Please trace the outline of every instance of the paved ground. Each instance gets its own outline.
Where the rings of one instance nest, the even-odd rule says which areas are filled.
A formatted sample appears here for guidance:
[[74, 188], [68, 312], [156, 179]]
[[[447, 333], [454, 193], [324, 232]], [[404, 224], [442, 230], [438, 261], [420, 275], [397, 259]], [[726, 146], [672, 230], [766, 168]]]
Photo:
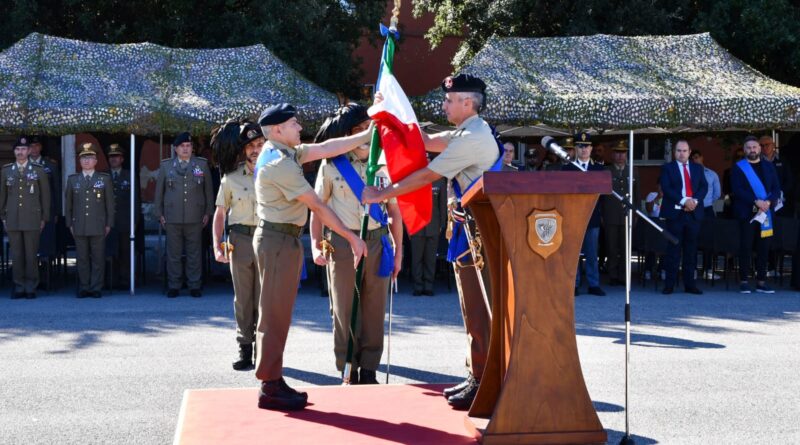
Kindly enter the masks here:
[[[256, 387], [252, 372], [234, 372], [229, 366], [236, 353], [230, 289], [217, 284], [202, 299], [180, 298], [168, 301], [153, 288], [135, 297], [118, 294], [99, 300], [77, 300], [70, 295], [43, 296], [34, 301], [19, 301], [0, 296], [0, 444], [77, 444], [100, 443], [159, 444], [171, 443], [184, 388]], [[800, 293], [785, 291], [769, 296], [717, 291], [696, 298], [678, 293], [666, 299], [650, 289], [633, 294], [633, 333], [630, 420], [637, 444], [670, 443], [800, 443]], [[413, 297], [404, 292], [396, 297], [392, 344], [392, 382], [456, 382], [462, 377], [465, 342], [455, 294], [443, 287], [435, 298]], [[580, 353], [587, 385], [612, 444], [617, 444], [624, 428], [624, 390], [623, 293], [618, 290], [605, 298], [577, 296], [576, 315]], [[293, 385], [328, 385], [340, 383], [333, 365], [328, 304], [316, 289], [306, 289], [299, 295], [285, 359], [286, 374]]]

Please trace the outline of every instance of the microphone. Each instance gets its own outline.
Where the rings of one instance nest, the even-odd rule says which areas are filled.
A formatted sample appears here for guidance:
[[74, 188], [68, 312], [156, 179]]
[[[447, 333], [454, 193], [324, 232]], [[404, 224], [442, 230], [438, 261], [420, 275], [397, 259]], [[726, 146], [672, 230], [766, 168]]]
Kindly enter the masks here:
[[570, 163], [571, 159], [565, 150], [555, 142], [553, 138], [549, 136], [544, 136], [541, 141], [541, 145], [547, 150], [551, 151], [561, 159]]

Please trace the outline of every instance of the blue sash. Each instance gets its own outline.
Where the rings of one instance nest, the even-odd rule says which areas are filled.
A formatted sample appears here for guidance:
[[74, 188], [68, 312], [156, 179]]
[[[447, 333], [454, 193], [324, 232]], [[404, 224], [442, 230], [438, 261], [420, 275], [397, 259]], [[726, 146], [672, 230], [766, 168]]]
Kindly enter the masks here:
[[[757, 199], [762, 200], [767, 200], [768, 196], [765, 187], [747, 159], [743, 159], [736, 163], [740, 167], [749, 183]], [[764, 238], [769, 237], [773, 235], [773, 230], [771, 210], [766, 211], [767, 218], [761, 225], [761, 237]]]
[[[340, 155], [330, 160], [338, 170], [353, 193], [360, 202], [365, 185], [360, 176], [353, 167], [346, 155]], [[381, 259], [378, 272], [378, 277], [391, 277], [394, 267], [394, 250], [389, 240], [387, 235], [382, 235], [381, 240], [382, 248]], [[382, 226], [388, 225], [388, 217], [378, 204], [371, 204], [369, 208], [369, 215]]]
[[[469, 251], [469, 243], [463, 228], [463, 223], [458, 221], [454, 221], [451, 238], [449, 241], [447, 255], [447, 261], [454, 262], [465, 252]], [[504, 150], [502, 142], [499, 139], [495, 128], [490, 126], [499, 150], [499, 157], [488, 171], [502, 171]], [[457, 201], [458, 210], [461, 210], [461, 199], [463, 195], [460, 186], [454, 176], [451, 182]], [[477, 177], [466, 188], [465, 192], [473, 186], [478, 179]], [[469, 254], [461, 258], [468, 261], [472, 258]]]

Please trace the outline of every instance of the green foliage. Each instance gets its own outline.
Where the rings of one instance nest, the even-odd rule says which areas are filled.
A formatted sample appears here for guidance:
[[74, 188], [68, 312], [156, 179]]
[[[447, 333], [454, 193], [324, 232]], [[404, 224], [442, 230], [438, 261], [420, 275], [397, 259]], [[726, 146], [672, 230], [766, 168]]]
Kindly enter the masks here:
[[0, 47], [7, 47], [32, 32], [103, 43], [129, 43], [146, 41], [174, 48], [219, 48], [244, 46], [261, 43], [293, 68], [325, 89], [354, 95], [358, 88], [359, 70], [351, 55], [363, 34], [374, 29], [384, 13], [384, 2], [369, 0], [143, 0], [135, 1], [113, 0], [8, 0], [0, 3], [0, 16], [6, 18], [0, 30]]
[[783, 82], [800, 85], [800, 79], [796, 76], [800, 63], [800, 36], [797, 25], [800, 14], [800, 2], [788, 0], [579, 0], [569, 1], [547, 0], [414, 0], [414, 11], [417, 16], [430, 11], [434, 16], [434, 24], [425, 35], [434, 48], [447, 36], [459, 36], [465, 38], [453, 62], [457, 70], [478, 51], [491, 36], [538, 37], [590, 35], [599, 33], [617, 35], [668, 35], [710, 32], [715, 39], [733, 54], [760, 71]]

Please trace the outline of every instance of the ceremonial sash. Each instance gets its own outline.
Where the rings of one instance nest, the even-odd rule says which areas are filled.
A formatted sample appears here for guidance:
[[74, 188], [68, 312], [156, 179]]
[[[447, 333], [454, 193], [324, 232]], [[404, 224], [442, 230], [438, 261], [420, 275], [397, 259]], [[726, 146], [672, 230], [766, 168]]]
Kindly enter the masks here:
[[[361, 177], [353, 167], [346, 155], [340, 155], [330, 160], [338, 170], [353, 193], [360, 203], [365, 185]], [[378, 276], [383, 277], [391, 277], [394, 267], [394, 250], [386, 234], [381, 237], [382, 250], [381, 259], [378, 272]], [[371, 204], [369, 207], [369, 215], [382, 226], [388, 225], [388, 217], [378, 204]]]
[[[469, 243], [463, 228], [463, 222], [457, 221], [453, 221], [453, 226], [452, 235], [448, 243], [447, 261], [454, 262], [465, 252], [469, 251]], [[500, 152], [499, 157], [488, 171], [502, 171], [504, 150], [502, 144], [497, 137], [496, 130], [492, 127], [492, 132], [494, 136]], [[451, 182], [457, 201], [457, 207], [459, 211], [462, 210], [461, 205], [461, 199], [463, 195], [460, 186], [454, 176]], [[468, 190], [477, 182], [478, 177], [467, 186], [464, 192]], [[461, 258], [468, 261], [472, 256], [466, 255]]]
[[[753, 191], [757, 199], [762, 200], [767, 200], [768, 195], [764, 186], [760, 179], [750, 164], [745, 158], [736, 163], [741, 168]], [[761, 238], [769, 237], [773, 235], [773, 230], [771, 210], [769, 208], [766, 213], [766, 219], [761, 225]]]

